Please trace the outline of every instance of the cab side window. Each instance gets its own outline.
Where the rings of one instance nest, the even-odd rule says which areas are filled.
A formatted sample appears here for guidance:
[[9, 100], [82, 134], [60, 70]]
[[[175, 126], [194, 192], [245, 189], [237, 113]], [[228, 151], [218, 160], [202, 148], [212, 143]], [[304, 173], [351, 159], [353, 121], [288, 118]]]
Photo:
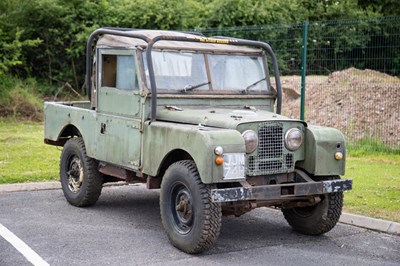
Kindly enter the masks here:
[[120, 55], [102, 54], [102, 60], [103, 64], [101, 86], [104, 87], [110, 87], [122, 90], [130, 91], [139, 89], [139, 86], [136, 73], [136, 68], [135, 59], [134, 55]]

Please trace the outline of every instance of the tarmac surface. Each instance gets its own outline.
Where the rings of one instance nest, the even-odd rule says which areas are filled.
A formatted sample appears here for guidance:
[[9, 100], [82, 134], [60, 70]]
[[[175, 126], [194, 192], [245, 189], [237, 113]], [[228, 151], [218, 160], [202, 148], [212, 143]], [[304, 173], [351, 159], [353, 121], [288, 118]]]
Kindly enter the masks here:
[[[340, 219], [341, 223], [353, 225], [359, 227], [390, 234], [400, 235], [400, 223], [379, 219], [358, 215], [343, 212]], [[24, 183], [10, 184], [0, 185], [0, 193], [28, 191], [44, 190], [61, 189], [61, 184], [57, 181], [52, 182], [40, 182]], [[119, 186], [126, 185], [126, 183], [122, 182], [120, 183], [110, 183], [104, 186]]]
[[[220, 236], [215, 246], [209, 251], [199, 255], [188, 255], [171, 246], [162, 228], [159, 213], [159, 190], [148, 190], [142, 185], [106, 185], [97, 204], [88, 208], [76, 208], [67, 203], [60, 188], [59, 182], [0, 185], [0, 265], [171, 265], [184, 264], [207, 265], [366, 265], [400, 265], [400, 247], [399, 224], [387, 221], [349, 214], [342, 215], [342, 221], [333, 230], [322, 236], [317, 237], [305, 236], [294, 232], [287, 224], [280, 211], [267, 208], [260, 208], [238, 218], [224, 216]], [[374, 230], [364, 229], [368, 227]]]

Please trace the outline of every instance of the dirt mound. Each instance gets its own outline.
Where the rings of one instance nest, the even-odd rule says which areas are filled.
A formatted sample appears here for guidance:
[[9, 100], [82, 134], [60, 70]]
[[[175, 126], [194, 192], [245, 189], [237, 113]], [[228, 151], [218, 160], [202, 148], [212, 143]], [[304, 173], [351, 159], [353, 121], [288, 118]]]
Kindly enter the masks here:
[[[351, 141], [355, 141], [364, 138], [369, 138], [378, 139], [393, 147], [400, 147], [400, 136], [398, 132], [400, 125], [400, 79], [387, 74], [372, 70], [362, 70], [352, 68], [341, 71], [334, 72], [328, 76], [308, 76], [306, 82], [306, 110], [305, 114], [307, 123], [334, 127], [339, 129], [345, 134], [347, 139]], [[294, 118], [299, 118], [300, 94], [301, 77], [297, 76], [290, 76], [288, 77], [282, 77], [283, 101], [282, 109], [283, 114]]]

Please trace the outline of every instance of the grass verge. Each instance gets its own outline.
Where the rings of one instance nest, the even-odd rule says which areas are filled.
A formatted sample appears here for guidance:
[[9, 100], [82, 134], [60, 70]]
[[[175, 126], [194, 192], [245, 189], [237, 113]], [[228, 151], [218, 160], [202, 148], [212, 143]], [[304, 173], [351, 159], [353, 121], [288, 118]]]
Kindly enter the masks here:
[[346, 177], [353, 178], [353, 190], [349, 191], [345, 193], [345, 211], [352, 213], [399, 222], [400, 222], [400, 155], [392, 154], [378, 153], [362, 157], [349, 157], [347, 161]]
[[59, 160], [61, 152], [59, 148], [53, 146], [45, 145], [43, 141], [43, 123], [31, 122], [27, 121], [23, 122], [4, 120], [0, 120], [0, 184], [26, 182], [57, 180], [59, 179], [58, 168]]
[[[353, 190], [349, 191], [345, 193], [345, 203], [344, 210], [348, 212], [399, 222], [400, 222], [400, 154], [396, 153], [375, 152], [361, 152], [357, 150], [350, 150], [350, 156], [347, 161], [346, 178], [353, 178]], [[23, 122], [4, 120], [0, 120], [0, 184], [11, 183], [58, 180], [59, 176], [58, 168], [61, 149], [53, 146], [43, 144], [43, 124], [39, 122]]]

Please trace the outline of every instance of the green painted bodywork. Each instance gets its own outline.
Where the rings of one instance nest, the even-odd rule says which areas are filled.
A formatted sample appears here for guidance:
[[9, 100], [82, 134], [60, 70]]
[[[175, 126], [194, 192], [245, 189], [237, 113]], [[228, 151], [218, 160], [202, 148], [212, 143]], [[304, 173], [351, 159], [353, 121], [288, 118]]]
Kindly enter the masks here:
[[67, 127], [72, 126], [76, 128], [81, 133], [85, 143], [88, 156], [96, 158], [96, 142], [94, 137], [96, 134], [95, 129], [97, 126], [96, 115], [97, 117], [96, 111], [91, 110], [90, 106], [90, 102], [71, 102], [67, 103], [59, 102], [44, 102], [44, 139], [47, 140], [56, 141], [60, 140], [62, 134]]
[[[345, 144], [343, 136], [338, 130], [331, 128], [311, 126], [306, 126], [303, 122], [291, 119], [265, 111], [255, 111], [244, 109], [207, 108], [201, 109], [185, 107], [182, 111], [170, 110], [160, 107], [157, 115], [158, 121], [152, 123], [146, 122], [142, 123], [140, 117], [103, 113], [89, 109], [89, 103], [56, 103], [46, 102], [45, 107], [45, 139], [58, 140], [61, 133], [66, 126], [73, 125], [81, 132], [85, 142], [88, 155], [99, 160], [121, 166], [126, 169], [139, 170], [143, 173], [152, 176], [157, 176], [165, 159], [172, 152], [178, 150], [186, 152], [196, 162], [203, 183], [225, 182], [222, 178], [222, 167], [215, 164], [215, 157], [214, 150], [216, 146], [222, 146], [225, 153], [245, 153], [245, 146], [241, 133], [248, 129], [256, 131], [260, 122], [273, 121], [284, 124], [284, 131], [291, 128], [296, 127], [304, 131], [305, 140], [302, 146], [294, 154], [294, 160], [297, 167], [301, 168], [314, 175], [343, 175], [345, 166]], [[338, 150], [344, 154], [343, 160], [338, 161], [333, 157]], [[101, 123], [106, 125], [105, 134], [101, 134]], [[250, 155], [258, 154], [256, 150]]]
[[[129, 169], [139, 169], [140, 165], [141, 133], [141, 121], [136, 119], [122, 116], [116, 116], [104, 114], [97, 114], [96, 133], [92, 136], [96, 139], [95, 158], [102, 161], [111, 163], [115, 165], [119, 165]], [[105, 133], [101, 134], [101, 129], [102, 125], [105, 126]]]
[[140, 168], [141, 140], [142, 136], [141, 132], [142, 128], [141, 111], [141, 97], [137, 91], [126, 91], [113, 88], [101, 87], [98, 93], [98, 109], [96, 119], [96, 130], [94, 136], [96, 139], [96, 159], [126, 168], [136, 170]]
[[241, 135], [237, 130], [206, 127], [197, 125], [179, 124], [168, 122], [157, 122], [149, 124], [145, 122], [144, 130], [143, 153], [143, 169], [146, 174], [153, 176], [157, 176], [161, 164], [168, 154], [176, 150], [180, 150], [186, 152], [195, 162], [202, 180], [205, 183], [223, 182], [222, 175], [222, 166], [217, 166], [214, 161], [216, 156], [214, 152], [215, 147], [219, 146], [223, 147], [225, 153], [245, 153], [245, 148], [244, 141]]
[[[246, 130], [251, 129], [257, 132], [261, 123], [267, 122], [280, 123], [285, 133], [289, 128], [298, 127], [304, 134], [304, 141], [300, 148], [292, 153], [295, 166], [301, 168], [314, 175], [344, 175], [345, 159], [338, 161], [333, 156], [338, 150], [345, 155], [345, 144], [343, 136], [337, 129], [309, 126], [303, 122], [273, 113], [275, 99], [274, 95], [238, 95], [199, 94], [195, 92], [186, 94], [158, 94], [156, 121], [150, 123], [150, 97], [148, 87], [143, 81], [144, 71], [140, 63], [136, 63], [140, 90], [125, 91], [109, 87], [100, 87], [94, 92], [95, 102], [78, 102], [62, 103], [46, 102], [44, 110], [45, 116], [44, 139], [54, 145], [62, 145], [60, 138], [65, 137], [64, 131], [70, 127], [76, 128], [84, 140], [88, 156], [138, 173], [158, 177], [166, 167], [165, 162], [173, 162], [174, 158], [169, 158], [170, 154], [184, 154], [184, 158], [192, 158], [196, 164], [202, 181], [208, 183], [229, 182], [223, 179], [223, 168], [215, 164], [214, 148], [218, 146], [223, 147], [225, 153], [245, 153], [244, 138], [240, 135]], [[257, 150], [245, 157], [257, 155]], [[101, 81], [100, 76], [96, 76], [98, 85]], [[106, 52], [112, 53], [113, 49]]]
[[[298, 162], [296, 166], [306, 170], [307, 172], [318, 176], [323, 175], [344, 175], [345, 173], [346, 150], [344, 137], [340, 131], [334, 128], [315, 126], [310, 126], [306, 128], [305, 141], [305, 160]], [[335, 160], [335, 152], [340, 152], [344, 155], [342, 160]]]
[[271, 112], [259, 110], [259, 111], [246, 110], [245, 108], [232, 109], [225, 106], [218, 106], [220, 107], [211, 108], [203, 107], [202, 109], [196, 108], [188, 108], [181, 111], [169, 110], [166, 108], [159, 108], [157, 112], [157, 119], [161, 120], [191, 124], [201, 124], [206, 126], [223, 128], [236, 129], [239, 124], [258, 123], [266, 121], [297, 121]]
[[131, 117], [140, 117], [140, 98], [138, 94], [131, 91], [126, 91], [120, 90], [113, 88], [99, 88], [98, 103], [98, 112]]

